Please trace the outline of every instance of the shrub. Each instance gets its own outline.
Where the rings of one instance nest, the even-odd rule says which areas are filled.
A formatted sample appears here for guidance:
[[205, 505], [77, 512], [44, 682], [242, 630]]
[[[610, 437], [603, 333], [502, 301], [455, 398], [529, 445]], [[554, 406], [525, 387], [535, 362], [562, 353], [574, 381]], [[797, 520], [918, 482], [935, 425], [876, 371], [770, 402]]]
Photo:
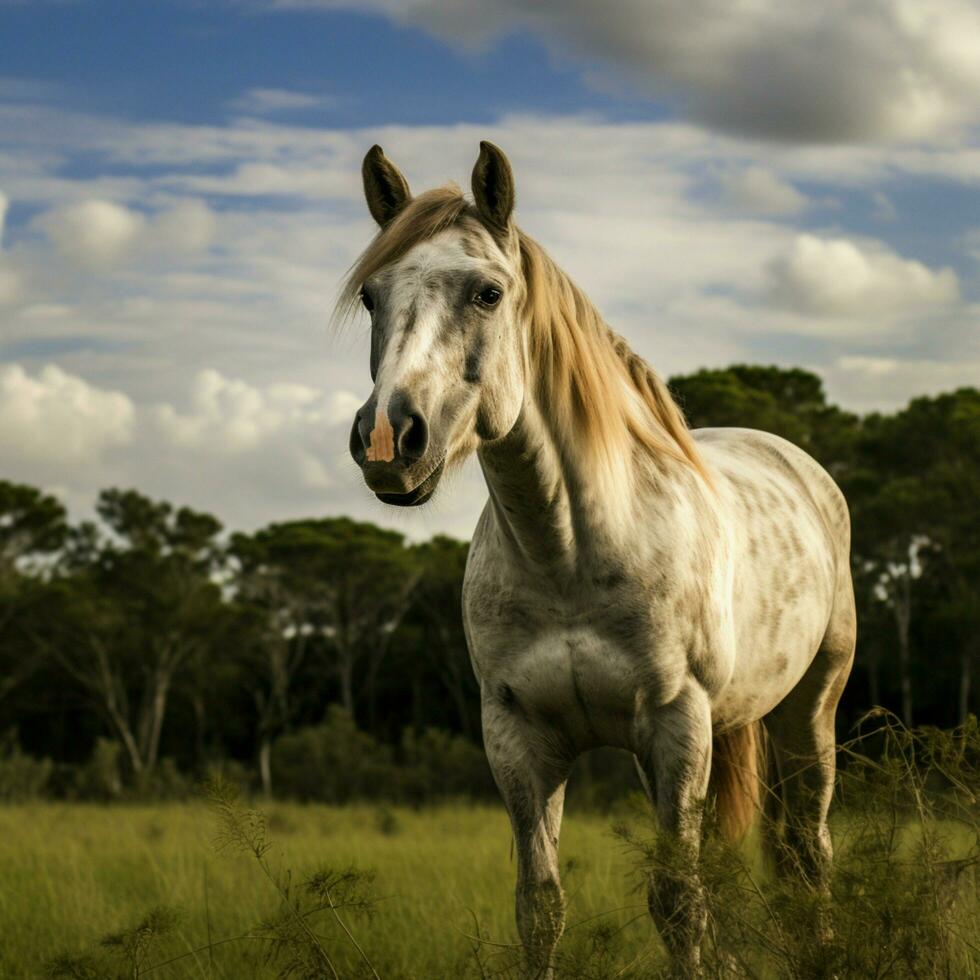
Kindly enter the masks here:
[[640, 783], [632, 753], [618, 748], [601, 747], [582, 754], [574, 764], [566, 795], [566, 809], [610, 811], [637, 798], [645, 802], [646, 798]]
[[393, 786], [400, 800], [416, 803], [447, 797], [487, 797], [495, 794], [494, 782], [483, 750], [463, 737], [433, 728], [428, 728], [417, 734], [409, 729], [404, 732], [400, 750], [401, 764], [396, 771]]
[[89, 760], [74, 771], [74, 794], [80, 798], [105, 801], [121, 798], [123, 790], [121, 767], [121, 745], [116, 741], [103, 737], [98, 737]]
[[133, 782], [133, 795], [139, 799], [149, 801], [184, 800], [193, 794], [193, 782], [178, 770], [173, 759], [168, 757], [160, 760], [153, 769], [140, 773]]
[[358, 799], [385, 798], [390, 795], [389, 786], [393, 773], [390, 751], [368, 734], [359, 730], [350, 715], [338, 706], [331, 706], [324, 723], [281, 736], [273, 745], [272, 754], [273, 785], [277, 794], [301, 800], [343, 803]]
[[8, 734], [0, 743], [0, 801], [9, 802], [33, 799], [44, 794], [48, 786], [53, 766], [49, 759], [38, 759], [23, 752], [13, 734]]
[[238, 794], [246, 794], [255, 782], [255, 772], [236, 759], [226, 758], [212, 759], [208, 764], [204, 781], [207, 785], [219, 783], [232, 787]]

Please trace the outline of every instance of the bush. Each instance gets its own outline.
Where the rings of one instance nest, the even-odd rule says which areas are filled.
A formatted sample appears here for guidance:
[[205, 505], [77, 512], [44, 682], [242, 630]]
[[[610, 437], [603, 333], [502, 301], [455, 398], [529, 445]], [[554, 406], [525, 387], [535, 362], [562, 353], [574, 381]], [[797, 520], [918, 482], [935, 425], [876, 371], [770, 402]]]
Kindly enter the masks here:
[[133, 786], [133, 795], [138, 799], [146, 801], [158, 801], [185, 800], [195, 792], [193, 781], [178, 770], [173, 759], [168, 757], [160, 760], [152, 770], [142, 772], [135, 778]]
[[573, 765], [566, 795], [566, 809], [611, 811], [623, 804], [636, 799], [645, 800], [632, 753], [618, 748], [600, 747], [582, 754]]
[[0, 801], [11, 802], [33, 799], [43, 795], [47, 789], [53, 767], [50, 759], [37, 759], [22, 752], [14, 734], [8, 734], [0, 743]]
[[433, 728], [428, 728], [418, 734], [409, 729], [404, 732], [400, 749], [401, 765], [397, 767], [392, 784], [401, 801], [421, 803], [437, 798], [454, 797], [488, 797], [496, 794], [492, 775], [482, 749], [463, 737]]
[[386, 802], [420, 803], [447, 797], [487, 797], [495, 794], [492, 777], [482, 749], [463, 738], [437, 729], [427, 729], [417, 734], [407, 729], [396, 754], [357, 727], [352, 718], [338, 706], [332, 706], [324, 723], [281, 736], [272, 747], [273, 786], [276, 795], [307, 801], [342, 803], [358, 800], [375, 800]]
[[121, 767], [121, 745], [114, 740], [99, 736], [96, 742], [89, 760], [74, 770], [74, 795], [82, 799], [106, 801], [121, 798], [123, 790]]
[[237, 793], [244, 795], [248, 793], [255, 782], [255, 772], [234, 758], [226, 758], [214, 759], [208, 764], [204, 780], [205, 784], [221, 784], [232, 787]]
[[389, 798], [393, 769], [390, 751], [368, 734], [359, 730], [350, 715], [339, 706], [330, 706], [324, 723], [286, 734], [277, 739], [272, 748], [273, 787], [277, 795], [308, 801], [343, 803], [358, 799]]

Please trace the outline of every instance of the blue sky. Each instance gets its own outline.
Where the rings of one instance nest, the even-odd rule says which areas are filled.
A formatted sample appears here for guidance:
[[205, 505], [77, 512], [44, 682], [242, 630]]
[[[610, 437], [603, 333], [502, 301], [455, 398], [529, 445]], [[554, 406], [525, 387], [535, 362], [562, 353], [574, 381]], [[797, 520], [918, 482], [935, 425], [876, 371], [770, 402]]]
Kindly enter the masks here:
[[915, 395], [980, 381], [980, 145], [980, 11], [964, 0], [840, 0], [828, 5], [762, 0], [749, 11], [720, 18], [709, 0], [625, 0], [613, 7], [561, 1], [529, 8], [512, 0], [317, 0], [0, 2], [0, 454], [4, 475], [44, 485], [84, 512], [98, 487], [119, 482], [218, 511], [240, 526], [303, 513], [346, 512], [396, 525], [415, 536], [445, 529], [467, 536], [484, 495], [472, 469], [424, 515], [394, 516], [366, 493], [345, 454], [347, 420], [370, 386], [361, 328], [336, 339], [325, 327], [338, 280], [372, 233], [358, 183], [360, 158], [377, 141], [420, 189], [453, 178], [465, 187], [480, 138], [491, 138], [509, 153], [517, 176], [518, 220], [568, 268], [613, 323], [664, 375], [743, 360], [805, 366], [822, 374], [832, 397], [855, 409], [892, 408]]
[[306, 10], [276, 12], [221, 3], [206, 5], [160, 0], [101, 0], [97, 2], [21, 4], [5, 8], [0, 55], [4, 75], [50, 83], [64, 106], [84, 112], [105, 112], [137, 120], [152, 118], [207, 124], [225, 119], [244, 90], [254, 88], [279, 89], [324, 96], [324, 104], [290, 111], [291, 121], [305, 125], [355, 127], [389, 123], [448, 124], [460, 121], [489, 123], [509, 112], [569, 113], [593, 110], [615, 118], [654, 118], [664, 111], [649, 99], [607, 95], [584, 83], [579, 67], [552, 56], [542, 42], [523, 30], [478, 51], [458, 50], [414, 27], [393, 24], [380, 14]]

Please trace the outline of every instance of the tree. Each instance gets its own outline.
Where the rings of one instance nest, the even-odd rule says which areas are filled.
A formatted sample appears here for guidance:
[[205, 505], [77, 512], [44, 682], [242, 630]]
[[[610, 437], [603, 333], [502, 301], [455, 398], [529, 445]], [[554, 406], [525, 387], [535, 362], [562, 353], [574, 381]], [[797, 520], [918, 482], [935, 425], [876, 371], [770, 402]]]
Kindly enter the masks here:
[[310, 649], [320, 651], [337, 683], [343, 708], [353, 717], [355, 712], [355, 671], [363, 662], [367, 667], [368, 699], [393, 633], [405, 614], [418, 574], [401, 534], [341, 517], [273, 524], [251, 536], [235, 535], [231, 548], [239, 563], [239, 596], [260, 612], [264, 622], [264, 675], [254, 689], [260, 720], [260, 769], [265, 788], [271, 787], [270, 750], [272, 736], [288, 727], [292, 717], [291, 686]]
[[272, 791], [271, 752], [273, 739], [289, 729], [295, 711], [293, 690], [296, 678], [307, 654], [311, 632], [305, 594], [296, 590], [294, 582], [287, 569], [276, 561], [275, 534], [261, 533], [254, 535], [236, 534], [231, 538], [230, 553], [236, 564], [234, 586], [237, 602], [251, 624], [250, 639], [242, 646], [244, 669], [242, 677], [254, 701], [257, 714], [258, 764], [263, 791], [268, 796]]
[[423, 639], [424, 646], [455, 708], [461, 733], [475, 739], [478, 730], [474, 709], [478, 704], [478, 691], [470, 662], [461, 615], [462, 585], [469, 545], [440, 534], [414, 549], [421, 572], [415, 595], [419, 616], [426, 628]]
[[342, 517], [273, 524], [256, 536], [270, 563], [277, 567], [283, 589], [302, 618], [293, 628], [319, 638], [331, 652], [328, 660], [339, 684], [342, 706], [353, 715], [355, 707], [354, 682], [355, 667], [366, 657], [377, 670], [392, 635], [403, 617], [419, 574], [401, 534]]
[[846, 472], [858, 430], [857, 417], [827, 403], [822, 381], [817, 375], [799, 368], [787, 369], [771, 366], [734, 365], [725, 369], [704, 369], [693, 374], [670, 379], [670, 387], [678, 399], [691, 426], [733, 426], [755, 428], [782, 436], [814, 455], [839, 480]]
[[157, 762], [169, 695], [177, 672], [190, 658], [219, 643], [215, 633], [223, 624], [221, 592], [213, 578], [220, 565], [222, 553], [217, 538], [222, 526], [215, 518], [183, 507], [176, 511], [168, 504], [153, 501], [134, 491], [105, 490], [96, 505], [105, 530], [85, 523], [71, 534], [62, 563], [63, 576], [56, 584], [59, 626], [49, 643], [53, 657], [98, 706], [124, 750], [135, 775], [152, 770]]
[[43, 664], [43, 648], [34, 641], [39, 624], [37, 613], [45, 589], [37, 574], [63, 543], [67, 529], [65, 508], [55, 498], [29, 486], [0, 480], [0, 702], [12, 693]]
[[[901, 563], [910, 543], [920, 539], [928, 542], [934, 567], [942, 575], [944, 614], [936, 607], [931, 611], [945, 616], [948, 621], [960, 620], [966, 611], [980, 609], [980, 525], [975, 514], [980, 495], [980, 390], [965, 388], [939, 396], [914, 399], [905, 409], [890, 416], [873, 415], [865, 420], [860, 445], [865, 472], [857, 498], [861, 501], [863, 528], [859, 546], [864, 555], [877, 556], [879, 561]], [[971, 686], [980, 656], [980, 637], [976, 629], [947, 631], [947, 637], [960, 637], [955, 655], [958, 667], [958, 716], [962, 722], [969, 710]], [[898, 619], [900, 654], [903, 634], [909, 626]]]
[[67, 530], [65, 509], [58, 500], [33, 487], [0, 480], [0, 577], [7, 577], [20, 568], [22, 562], [55, 552], [62, 544]]

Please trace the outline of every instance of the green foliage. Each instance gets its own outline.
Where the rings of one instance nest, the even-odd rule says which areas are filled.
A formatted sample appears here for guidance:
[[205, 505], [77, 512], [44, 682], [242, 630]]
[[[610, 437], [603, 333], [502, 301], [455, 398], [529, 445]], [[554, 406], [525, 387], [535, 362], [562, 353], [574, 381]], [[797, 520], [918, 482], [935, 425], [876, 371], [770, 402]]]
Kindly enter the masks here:
[[33, 487], [0, 480], [0, 574], [9, 574], [17, 562], [30, 557], [53, 552], [61, 546], [67, 530], [65, 509], [62, 504], [53, 497]]
[[77, 954], [65, 952], [56, 955], [47, 965], [46, 975], [51, 978], [63, 978], [67, 980], [123, 980], [128, 977], [137, 980], [154, 970], [150, 960], [160, 941], [174, 932], [182, 920], [183, 914], [180, 909], [162, 906], [150, 909], [134, 923], [120, 930], [105, 934], [98, 943], [98, 949]]
[[721, 370], [704, 369], [691, 375], [672, 378], [669, 386], [678, 399], [691, 427], [732, 426], [760, 429], [780, 435], [811, 453], [837, 476], [847, 468], [853, 442], [858, 430], [856, 416], [827, 403], [822, 381], [816, 375], [801, 369], [785, 369], [772, 366], [735, 365]]
[[340, 871], [330, 868], [320, 868], [307, 876], [297, 889], [290, 872], [276, 872], [268, 860], [274, 846], [267, 833], [268, 821], [262, 812], [242, 806], [233, 788], [217, 783], [210, 787], [210, 799], [219, 822], [218, 847], [231, 846], [250, 855], [279, 898], [278, 910], [240, 938], [252, 938], [266, 941], [266, 964], [278, 966], [277, 977], [328, 978], [339, 980], [340, 975], [325, 941], [318, 930], [317, 918], [328, 913], [358, 954], [369, 975], [379, 980], [378, 975], [341, 913], [352, 913], [370, 916], [374, 911], [376, 901], [371, 891], [375, 875], [351, 867]]
[[24, 801], [45, 795], [53, 769], [51, 759], [37, 759], [23, 752], [14, 736], [9, 733], [0, 742], [0, 802]]
[[121, 747], [116, 741], [99, 736], [89, 759], [84, 765], [77, 767], [74, 789], [80, 799], [85, 799], [109, 801], [121, 797], [123, 790], [121, 770]]
[[112, 975], [107, 972], [107, 965], [102, 957], [95, 953], [90, 952], [81, 954], [61, 953], [54, 957], [47, 965], [46, 976], [54, 980], [105, 980]]
[[370, 735], [358, 729], [353, 720], [341, 707], [330, 706], [324, 723], [282, 736], [273, 745], [273, 759], [277, 792], [290, 798], [336, 803], [343, 803], [353, 799], [384, 798], [392, 772], [391, 750], [377, 743]]
[[195, 793], [195, 782], [179, 771], [173, 758], [162, 758], [154, 768], [140, 773], [134, 782], [132, 792], [135, 797], [147, 801], [162, 801], [185, 800]]
[[280, 737], [273, 745], [273, 758], [277, 793], [288, 798], [337, 804], [362, 799], [418, 803], [449, 797], [485, 797], [496, 793], [483, 750], [461, 737], [432, 728], [417, 734], [407, 729], [397, 752], [379, 743], [368, 734], [358, 729], [349, 715], [337, 706], [331, 706], [325, 722]]
[[160, 906], [151, 909], [134, 924], [115, 933], [111, 933], [103, 937], [100, 944], [103, 948], [119, 957], [125, 965], [126, 972], [135, 978], [143, 974], [150, 954], [156, 941], [175, 930], [183, 916], [179, 909]]
[[403, 735], [399, 763], [394, 769], [392, 775], [395, 781], [394, 799], [420, 803], [428, 801], [455, 797], [486, 798], [495, 795], [495, 785], [483, 750], [466, 739], [437, 729], [429, 728], [417, 734], [407, 729]]

